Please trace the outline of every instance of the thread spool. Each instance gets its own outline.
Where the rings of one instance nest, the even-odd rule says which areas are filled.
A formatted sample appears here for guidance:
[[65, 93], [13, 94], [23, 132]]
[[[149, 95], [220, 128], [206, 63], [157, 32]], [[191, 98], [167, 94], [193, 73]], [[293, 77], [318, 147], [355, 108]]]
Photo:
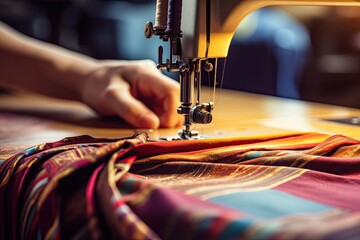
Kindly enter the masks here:
[[167, 28], [168, 10], [168, 0], [157, 0], [156, 2], [156, 6], [155, 21], [154, 30], [163, 31]]
[[165, 32], [167, 35], [171, 35], [175, 36], [181, 34], [181, 26], [182, 6], [182, 0], [169, 0], [168, 5], [168, 12], [167, 27]]

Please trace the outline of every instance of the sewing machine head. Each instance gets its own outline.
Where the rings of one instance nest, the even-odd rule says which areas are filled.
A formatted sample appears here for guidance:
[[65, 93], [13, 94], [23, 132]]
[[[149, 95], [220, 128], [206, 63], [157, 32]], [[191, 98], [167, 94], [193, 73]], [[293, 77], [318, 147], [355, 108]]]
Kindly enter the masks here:
[[180, 139], [190, 139], [198, 137], [198, 132], [191, 130], [193, 124], [210, 124], [212, 119], [213, 102], [202, 103], [200, 98], [201, 88], [201, 74], [202, 68], [207, 72], [212, 73], [216, 83], [216, 69], [208, 59], [226, 58], [231, 40], [239, 24], [246, 15], [259, 8], [272, 5], [296, 5], [309, 6], [313, 5], [334, 6], [360, 6], [360, 0], [225, 0], [157, 0], [155, 22], [154, 26], [151, 22], [146, 23], [145, 28], [145, 35], [148, 39], [153, 35], [157, 35], [164, 41], [169, 42], [170, 52], [169, 58], [163, 63], [163, 49], [161, 45], [158, 50], [158, 69], [165, 69], [170, 72], [179, 72], [180, 76], [180, 100], [181, 104], [176, 111], [184, 116], [183, 129], [178, 131]]

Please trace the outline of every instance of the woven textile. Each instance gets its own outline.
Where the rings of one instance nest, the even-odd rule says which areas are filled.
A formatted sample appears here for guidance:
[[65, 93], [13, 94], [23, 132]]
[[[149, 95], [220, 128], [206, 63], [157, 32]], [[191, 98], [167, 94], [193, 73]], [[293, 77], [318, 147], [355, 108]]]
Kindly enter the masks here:
[[308, 133], [247, 138], [211, 139], [189, 141], [149, 142], [144, 134], [126, 139], [103, 139], [86, 136], [67, 138], [57, 142], [43, 144], [24, 150], [0, 164], [0, 208], [0, 239], [45, 239], [71, 239], [217, 239], [352, 239], [360, 236], [360, 140], [339, 135], [329, 136], [324, 134]]

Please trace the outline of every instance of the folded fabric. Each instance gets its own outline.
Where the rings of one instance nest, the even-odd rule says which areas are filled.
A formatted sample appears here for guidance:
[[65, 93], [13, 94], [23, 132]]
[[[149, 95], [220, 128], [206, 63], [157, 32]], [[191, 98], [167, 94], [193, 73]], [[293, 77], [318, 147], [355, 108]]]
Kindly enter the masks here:
[[70, 137], [57, 142], [41, 144], [25, 150], [11, 157], [0, 165], [0, 239], [72, 239], [239, 239], [353, 239], [360, 236], [360, 141], [344, 136], [313, 133], [299, 133], [299, 134], [182, 141], [147, 142], [146, 133], [124, 139], [104, 139], [87, 136]]

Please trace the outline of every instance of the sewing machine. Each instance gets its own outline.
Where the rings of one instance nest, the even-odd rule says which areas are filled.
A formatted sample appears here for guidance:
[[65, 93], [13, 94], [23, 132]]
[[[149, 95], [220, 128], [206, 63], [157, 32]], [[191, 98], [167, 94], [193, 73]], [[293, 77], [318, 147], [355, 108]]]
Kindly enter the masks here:
[[[168, 41], [170, 48], [170, 57], [163, 63], [163, 49], [161, 45], [158, 50], [158, 68], [166, 70], [170, 72], [179, 72], [180, 76], [180, 84], [181, 88], [180, 97], [181, 106], [177, 109], [177, 113], [184, 115], [183, 129], [178, 131], [180, 139], [190, 139], [198, 137], [198, 131], [191, 130], [192, 124], [210, 124], [212, 119], [213, 102], [202, 103], [200, 98], [201, 88], [201, 70], [203, 69], [213, 75], [216, 83], [216, 63], [218, 58], [226, 58], [231, 40], [240, 22], [250, 13], [255, 10], [266, 6], [275, 5], [296, 5], [309, 6], [313, 5], [324, 6], [360, 6], [360, 0], [225, 0], [157, 0], [157, 5], [154, 26], [151, 22], [147, 22], [145, 26], [145, 35], [148, 39], [153, 35], [157, 35], [164, 41]], [[211, 62], [210, 59], [215, 59], [215, 65]]]

